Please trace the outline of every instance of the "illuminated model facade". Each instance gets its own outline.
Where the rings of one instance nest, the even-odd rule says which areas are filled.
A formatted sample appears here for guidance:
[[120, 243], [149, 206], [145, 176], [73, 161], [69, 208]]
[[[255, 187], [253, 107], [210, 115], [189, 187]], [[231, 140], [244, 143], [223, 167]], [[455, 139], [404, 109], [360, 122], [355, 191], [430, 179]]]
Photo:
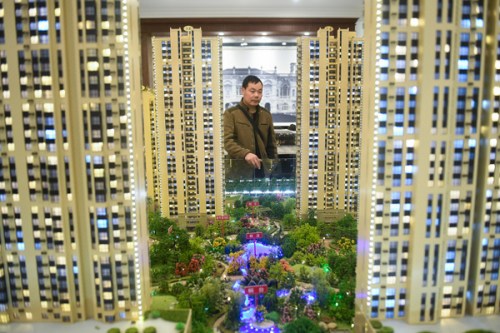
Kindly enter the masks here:
[[367, 184], [367, 189], [360, 194], [358, 258], [358, 306], [365, 318], [400, 318], [410, 323], [433, 323], [445, 318], [499, 313], [500, 209], [500, 158], [498, 146], [499, 138], [500, 84], [500, 48], [499, 1], [399, 1], [379, 0], [365, 3], [365, 23], [366, 57], [365, 76], [362, 145], [371, 148], [363, 150], [360, 184]]
[[157, 38], [153, 39], [154, 76], [157, 111], [155, 118], [156, 130], [156, 147], [157, 151], [155, 173], [159, 183], [159, 206], [163, 216], [177, 220], [180, 226], [190, 228], [212, 216], [223, 214], [223, 189], [224, 185], [222, 131], [221, 60], [221, 40], [215, 37], [209, 38], [202, 37], [201, 29], [186, 28], [182, 29], [171, 29], [169, 38]]
[[144, 133], [146, 172], [147, 194], [149, 202], [156, 209], [160, 203], [160, 174], [157, 170], [157, 160], [158, 154], [156, 113], [157, 111], [154, 92], [150, 88], [143, 87], [142, 94], [143, 117], [144, 125]]
[[357, 209], [359, 162], [359, 147], [363, 46], [361, 38], [356, 37], [356, 33], [341, 29], [335, 32], [330, 26], [318, 31], [317, 37], [302, 37], [298, 39], [297, 118], [297, 144], [300, 148], [297, 153], [297, 212], [302, 216], [308, 215], [308, 209], [315, 209], [319, 217], [341, 211], [355, 214]]
[[142, 156], [143, 140], [141, 121], [139, 73], [139, 37], [130, 32], [138, 31], [137, 3], [133, 1], [0, 1], [0, 311], [0, 324], [12, 321], [42, 321], [71, 322], [93, 318], [100, 321], [139, 320], [148, 304], [149, 269], [143, 167], [136, 156]]

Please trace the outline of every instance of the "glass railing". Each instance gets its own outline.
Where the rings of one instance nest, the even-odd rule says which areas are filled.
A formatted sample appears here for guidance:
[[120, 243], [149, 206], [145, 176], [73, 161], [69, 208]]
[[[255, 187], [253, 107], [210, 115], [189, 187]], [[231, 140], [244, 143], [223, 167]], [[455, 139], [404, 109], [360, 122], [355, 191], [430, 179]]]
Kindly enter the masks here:
[[266, 159], [262, 161], [262, 165], [260, 170], [256, 169], [243, 160], [225, 158], [225, 190], [226, 194], [248, 193], [294, 193], [296, 186], [296, 157], [280, 157], [276, 159]]

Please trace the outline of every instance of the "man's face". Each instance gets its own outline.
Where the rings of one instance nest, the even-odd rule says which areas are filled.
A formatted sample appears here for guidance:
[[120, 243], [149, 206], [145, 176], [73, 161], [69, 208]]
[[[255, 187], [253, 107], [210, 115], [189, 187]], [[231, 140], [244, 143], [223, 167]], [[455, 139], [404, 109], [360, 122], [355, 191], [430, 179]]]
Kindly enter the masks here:
[[247, 87], [245, 88], [241, 87], [241, 92], [243, 96], [243, 102], [248, 106], [257, 106], [260, 102], [262, 98], [263, 85], [259, 82], [260, 83], [249, 83]]

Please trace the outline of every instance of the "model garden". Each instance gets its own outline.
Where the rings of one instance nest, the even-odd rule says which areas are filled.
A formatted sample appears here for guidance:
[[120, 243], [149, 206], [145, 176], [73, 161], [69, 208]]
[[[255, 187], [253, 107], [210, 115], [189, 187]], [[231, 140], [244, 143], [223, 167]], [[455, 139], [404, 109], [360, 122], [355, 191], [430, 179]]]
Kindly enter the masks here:
[[301, 332], [350, 331], [353, 322], [356, 256], [356, 222], [352, 216], [346, 215], [336, 221], [323, 222], [316, 219], [312, 210], [306, 219], [298, 219], [295, 215], [295, 198], [276, 195], [267, 195], [256, 197], [238, 195], [227, 199], [226, 215], [218, 216], [206, 226], [199, 225], [191, 232], [182, 229], [152, 209], [149, 216], [151, 273], [154, 289], [153, 306], [148, 316], [165, 318], [180, 322], [177, 329], [181, 330], [186, 319], [186, 309], [192, 309], [192, 332]]

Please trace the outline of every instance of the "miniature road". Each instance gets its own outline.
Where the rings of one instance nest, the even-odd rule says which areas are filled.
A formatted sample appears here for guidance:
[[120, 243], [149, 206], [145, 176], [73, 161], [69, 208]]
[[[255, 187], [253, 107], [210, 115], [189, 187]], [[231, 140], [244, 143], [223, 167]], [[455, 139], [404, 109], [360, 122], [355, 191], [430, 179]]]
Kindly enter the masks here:
[[226, 317], [226, 313], [223, 314], [223, 315], [216, 320], [213, 326], [213, 332], [216, 333], [220, 333], [219, 327], [224, 321]]

